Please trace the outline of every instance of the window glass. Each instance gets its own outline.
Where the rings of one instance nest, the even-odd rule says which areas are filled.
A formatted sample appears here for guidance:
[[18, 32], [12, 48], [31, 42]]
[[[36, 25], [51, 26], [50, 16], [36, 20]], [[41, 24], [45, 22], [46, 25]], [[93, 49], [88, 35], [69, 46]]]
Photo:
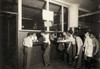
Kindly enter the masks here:
[[68, 8], [64, 7], [64, 30], [65, 32], [68, 31]]
[[51, 3], [50, 2], [49, 10], [54, 12], [54, 21], [52, 23], [53, 26], [50, 27], [50, 31], [61, 31], [61, 24], [62, 26], [61, 19], [61, 13], [62, 15], [61, 10], [61, 6]]
[[33, 0], [34, 1], [30, 0], [22, 0], [22, 29], [29, 30], [40, 30], [45, 29], [44, 24], [42, 17], [42, 9], [45, 9], [45, 1]]

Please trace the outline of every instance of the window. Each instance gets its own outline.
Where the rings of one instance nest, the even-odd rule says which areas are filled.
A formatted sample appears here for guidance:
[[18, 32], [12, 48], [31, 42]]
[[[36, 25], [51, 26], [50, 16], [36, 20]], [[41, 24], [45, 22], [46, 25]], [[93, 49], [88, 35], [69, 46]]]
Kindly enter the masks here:
[[54, 21], [52, 23], [53, 26], [50, 27], [50, 31], [61, 31], [62, 27], [61, 29], [62, 22], [61, 24], [62, 20], [61, 19], [62, 14], [61, 10], [61, 6], [51, 3], [50, 2], [50, 7], [49, 5], [50, 11], [53, 11], [54, 13]]
[[64, 7], [64, 12], [63, 10], [64, 14], [64, 30], [65, 32], [68, 31], [68, 8]]
[[[47, 8], [47, 4], [46, 6], [47, 2], [45, 1], [35, 0], [31, 1], [33, 0], [22, 0], [22, 23], [18, 25], [22, 26], [20, 28], [20, 30], [34, 30], [32, 31], [37, 30], [46, 30], [48, 29], [44, 26], [44, 22], [45, 22], [42, 17], [42, 10]], [[68, 11], [67, 13], [67, 8], [63, 7], [60, 3], [60, 5], [50, 2], [49, 3], [49, 8], [48, 6], [49, 10], [49, 11], [53, 11], [54, 13], [54, 21], [52, 21], [52, 26], [50, 26], [49, 31], [66, 31], [67, 29], [67, 22], [68, 24], [67, 19], [68, 13], [67, 15]], [[63, 10], [61, 9], [64, 8]]]
[[22, 4], [22, 17], [23, 15], [22, 22], [22, 29], [27, 30], [39, 30], [44, 29], [44, 24], [42, 18], [42, 13], [41, 13], [43, 8], [46, 8], [44, 6], [45, 2], [44, 1], [32, 0], [34, 1], [28, 0], [21, 0], [23, 1]]

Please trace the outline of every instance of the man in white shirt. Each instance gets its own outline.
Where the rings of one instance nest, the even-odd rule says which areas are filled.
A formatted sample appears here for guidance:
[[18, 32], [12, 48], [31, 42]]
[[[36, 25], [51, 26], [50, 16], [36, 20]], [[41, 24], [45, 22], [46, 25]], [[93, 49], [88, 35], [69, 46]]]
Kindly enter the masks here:
[[64, 50], [67, 50], [68, 60], [69, 64], [72, 64], [74, 58], [76, 54], [76, 50], [75, 39], [73, 36], [73, 32], [74, 31], [70, 30], [66, 33], [64, 31], [63, 35], [65, 36], [65, 39], [60, 42], [66, 42], [68, 44], [66, 49]]
[[92, 56], [93, 58], [93, 49], [94, 45], [93, 47], [93, 42], [91, 38], [90, 37], [90, 33], [88, 31], [85, 35], [86, 38], [85, 39], [84, 45], [85, 49], [85, 53], [84, 53], [86, 61], [86, 68], [91, 69], [90, 66], [91, 68], [91, 62], [90, 64], [91, 60]]
[[23, 48], [24, 46], [23, 53], [24, 54], [23, 61], [23, 69], [30, 69], [30, 61], [31, 57], [30, 59], [31, 55], [31, 52], [33, 44], [33, 42], [36, 42], [37, 41], [37, 37], [35, 33], [30, 32], [26, 35], [28, 36], [24, 38], [23, 43]]
[[86, 38], [85, 39], [84, 45], [85, 49], [85, 56], [89, 57], [93, 57], [93, 46], [92, 39], [90, 37], [88, 31], [85, 35]]
[[94, 47], [93, 54], [93, 56], [96, 56], [99, 50], [99, 42], [96, 38], [95, 35], [91, 34], [90, 37], [92, 38], [93, 42], [92, 42]]
[[74, 65], [71, 63], [73, 63], [76, 53], [76, 47], [75, 38], [73, 36], [73, 31], [71, 30], [69, 30], [68, 33], [70, 37], [66, 40], [71, 42], [69, 45], [67, 50], [69, 54], [69, 64], [70, 64]]
[[41, 35], [43, 36], [44, 40], [44, 46], [45, 50], [43, 56], [45, 66], [51, 65], [50, 64], [50, 53], [51, 45], [50, 47], [51, 41], [50, 43], [50, 38], [49, 34], [44, 31], [41, 31]]
[[74, 61], [76, 62], [75, 65], [76, 69], [81, 69], [81, 65], [82, 61], [81, 63], [82, 59], [82, 53], [83, 49], [82, 51], [83, 47], [83, 42], [81, 38], [75, 34], [74, 36], [76, 40], [77, 52], [75, 58], [76, 59], [78, 59]]

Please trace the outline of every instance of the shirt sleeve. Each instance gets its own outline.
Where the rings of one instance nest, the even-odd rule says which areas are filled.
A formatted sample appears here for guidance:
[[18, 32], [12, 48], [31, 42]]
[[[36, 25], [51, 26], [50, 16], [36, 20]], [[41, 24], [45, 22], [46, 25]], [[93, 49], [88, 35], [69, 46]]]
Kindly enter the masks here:
[[95, 39], [95, 40], [96, 52], [95, 52], [96, 54], [99, 50], [99, 43], [97, 39]]
[[37, 40], [37, 36], [35, 36], [35, 40]]
[[86, 47], [87, 41], [87, 39], [85, 39], [83, 47]]
[[76, 41], [78, 48], [77, 56], [78, 55], [79, 55], [81, 47], [82, 47], [83, 43], [80, 37], [78, 37], [77, 36]]

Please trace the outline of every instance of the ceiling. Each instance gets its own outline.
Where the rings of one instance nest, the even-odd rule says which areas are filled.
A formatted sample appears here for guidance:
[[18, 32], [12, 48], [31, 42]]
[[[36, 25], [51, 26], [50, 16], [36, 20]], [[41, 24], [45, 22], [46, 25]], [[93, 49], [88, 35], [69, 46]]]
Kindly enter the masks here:
[[90, 0], [94, 2], [95, 2], [95, 3], [100, 5], [100, 0]]
[[100, 3], [100, 0], [64, 0], [62, 1], [68, 2], [74, 4], [74, 3], [79, 4], [79, 7], [85, 9], [89, 11], [96, 11], [96, 9]]
[[[75, 4], [79, 4], [80, 7], [87, 10], [91, 11], [95, 11], [99, 8], [100, 10], [99, 6], [100, 8], [100, 0], [52, 0], [55, 1], [62, 1], [67, 2], [72, 4], [77, 3]], [[22, 0], [23, 4], [29, 6], [29, 7], [33, 7], [38, 9], [42, 9], [45, 8], [45, 4], [44, 0]], [[50, 9], [57, 10], [58, 10], [57, 6], [53, 5], [52, 6], [51, 4]], [[3, 0], [4, 1], [14, 2], [15, 4], [15, 1], [17, 2], [19, 0]], [[0, 1], [3, 1], [1, 0]]]
[[[93, 11], [100, 5], [100, 0], [62, 0], [63, 1], [74, 4], [73, 3], [79, 4], [81, 8], [86, 9], [86, 10]], [[44, 4], [44, 1], [43, 0], [22, 0], [23, 1], [23, 4], [29, 5], [29, 6], [37, 7], [37, 8], [42, 8]], [[56, 9], [55, 7], [52, 7], [52, 10], [54, 8]], [[61, 1], [61, 0], [56, 0], [56, 1]], [[54, 1], [55, 1], [55, 0]]]

